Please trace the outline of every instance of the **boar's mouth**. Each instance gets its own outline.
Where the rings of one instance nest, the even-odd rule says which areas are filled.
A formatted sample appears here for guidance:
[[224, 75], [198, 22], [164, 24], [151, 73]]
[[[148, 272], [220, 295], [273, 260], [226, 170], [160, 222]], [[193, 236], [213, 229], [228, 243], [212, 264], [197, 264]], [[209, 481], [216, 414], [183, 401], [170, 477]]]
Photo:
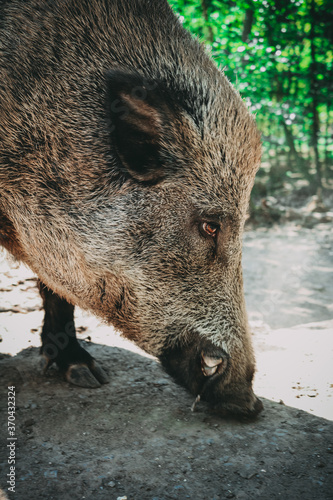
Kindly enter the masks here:
[[181, 385], [186, 387], [196, 397], [196, 401], [203, 400], [209, 403], [212, 410], [222, 416], [228, 416], [252, 418], [256, 417], [263, 408], [261, 401], [254, 395], [251, 385], [251, 381], [233, 381], [233, 375], [231, 371], [231, 360], [228, 354], [222, 349], [216, 346], [210, 341], [204, 339], [198, 335], [193, 335], [191, 340], [184, 345], [166, 349], [160, 357], [161, 362], [166, 371]]

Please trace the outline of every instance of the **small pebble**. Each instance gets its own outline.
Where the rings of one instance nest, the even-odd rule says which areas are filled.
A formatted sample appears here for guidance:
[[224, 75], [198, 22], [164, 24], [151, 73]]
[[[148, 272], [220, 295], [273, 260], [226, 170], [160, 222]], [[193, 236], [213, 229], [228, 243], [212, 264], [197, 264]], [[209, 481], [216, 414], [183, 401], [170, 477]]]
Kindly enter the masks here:
[[226, 495], [226, 498], [229, 499], [234, 498], [235, 496], [235, 494], [233, 492], [229, 491], [228, 491]]
[[30, 427], [34, 425], [35, 424], [35, 420], [33, 419], [29, 419], [25, 421], [23, 425], [25, 426], [23, 427]]

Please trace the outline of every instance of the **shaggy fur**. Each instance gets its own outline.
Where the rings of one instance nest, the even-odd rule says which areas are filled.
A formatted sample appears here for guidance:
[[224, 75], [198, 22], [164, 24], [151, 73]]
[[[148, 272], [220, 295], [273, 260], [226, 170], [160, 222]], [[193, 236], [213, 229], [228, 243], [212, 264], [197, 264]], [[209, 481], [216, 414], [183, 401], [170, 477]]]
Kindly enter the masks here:
[[[228, 357], [228, 368], [206, 392], [214, 405], [234, 408], [227, 402], [232, 396], [245, 413], [258, 412], [258, 403], [251, 390], [254, 362], [244, 303], [241, 263], [241, 237], [251, 189], [260, 160], [260, 138], [252, 118], [238, 93], [212, 62], [200, 44], [185, 31], [165, 0], [2, 0], [0, 6], [0, 243], [33, 270], [47, 287], [67, 302], [91, 311], [114, 325], [148, 352], [161, 357], [167, 369], [196, 394], [204, 384], [191, 382], [191, 360], [212, 344]], [[204, 221], [220, 225], [216, 238], [204, 237], [199, 229]]]

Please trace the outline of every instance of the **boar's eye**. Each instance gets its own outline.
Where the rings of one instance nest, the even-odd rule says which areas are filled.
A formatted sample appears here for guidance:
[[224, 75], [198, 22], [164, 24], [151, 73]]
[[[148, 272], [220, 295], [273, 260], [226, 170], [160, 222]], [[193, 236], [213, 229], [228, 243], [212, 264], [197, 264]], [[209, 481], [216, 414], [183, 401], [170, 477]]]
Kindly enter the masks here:
[[203, 236], [207, 238], [208, 237], [215, 239], [217, 235], [218, 234], [219, 226], [218, 224], [211, 222], [201, 222], [199, 226], [200, 231]]

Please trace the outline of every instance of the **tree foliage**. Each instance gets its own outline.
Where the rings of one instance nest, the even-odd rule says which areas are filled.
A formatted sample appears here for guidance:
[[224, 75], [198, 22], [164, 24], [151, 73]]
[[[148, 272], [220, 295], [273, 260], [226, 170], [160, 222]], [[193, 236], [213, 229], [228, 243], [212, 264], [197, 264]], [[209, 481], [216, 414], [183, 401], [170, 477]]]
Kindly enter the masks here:
[[301, 178], [317, 188], [328, 184], [332, 176], [333, 146], [333, 0], [170, 0], [171, 5], [178, 14], [183, 25], [206, 43], [213, 57], [247, 102], [251, 110], [256, 113], [258, 126], [262, 130], [264, 150], [262, 175], [268, 171], [271, 183], [277, 185], [294, 178]]

